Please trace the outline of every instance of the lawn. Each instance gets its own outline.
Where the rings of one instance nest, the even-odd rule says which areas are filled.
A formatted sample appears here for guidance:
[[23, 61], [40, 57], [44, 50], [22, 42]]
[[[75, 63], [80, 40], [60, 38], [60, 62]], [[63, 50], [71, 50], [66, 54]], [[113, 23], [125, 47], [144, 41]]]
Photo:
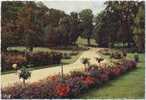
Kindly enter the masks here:
[[[80, 46], [87, 46], [88, 45], [87, 40], [87, 39], [80, 37], [79, 36], [76, 42], [76, 44], [78, 44]], [[96, 46], [97, 45], [95, 39], [91, 38], [90, 40], [90, 44]]]
[[[51, 49], [43, 47], [35, 47], [34, 49], [33, 47], [33, 52], [51, 52]], [[21, 51], [25, 51], [26, 47], [9, 47], [8, 50], [14, 50]]]
[[[144, 64], [145, 66], [144, 59], [144, 54], [139, 54], [140, 60], [140, 64], [139, 62], [138, 67], [137, 69], [125, 74], [125, 75], [122, 76], [117, 79], [113, 80], [112, 80], [106, 84], [102, 87], [98, 89], [95, 88], [89, 91], [80, 97], [82, 99], [90, 99], [105, 98], [109, 98], [107, 99], [114, 98], [125, 98], [134, 99], [138, 98], [140, 99], [144, 99], [144, 91], [145, 87], [144, 85], [145, 79], [144, 81], [145, 77], [145, 68]], [[133, 54], [129, 53], [128, 56], [129, 58], [133, 59]]]

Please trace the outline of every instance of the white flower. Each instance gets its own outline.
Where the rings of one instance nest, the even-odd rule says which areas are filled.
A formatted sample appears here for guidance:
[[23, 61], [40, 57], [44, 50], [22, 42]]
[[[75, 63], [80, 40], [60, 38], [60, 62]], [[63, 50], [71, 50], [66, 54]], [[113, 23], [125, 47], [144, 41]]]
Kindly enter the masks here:
[[16, 69], [17, 68], [17, 64], [13, 64], [12, 67], [12, 68]]

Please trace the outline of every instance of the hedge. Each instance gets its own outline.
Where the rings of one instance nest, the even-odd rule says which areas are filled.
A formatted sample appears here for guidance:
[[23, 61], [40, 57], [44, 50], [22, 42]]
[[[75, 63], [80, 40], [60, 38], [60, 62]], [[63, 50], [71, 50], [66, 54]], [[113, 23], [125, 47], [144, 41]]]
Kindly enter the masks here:
[[62, 54], [57, 52], [49, 52], [51, 53], [46, 52], [42, 52], [32, 53], [28, 54], [27, 52], [26, 56], [24, 52], [8, 51], [10, 52], [2, 52], [1, 59], [2, 57], [2, 71], [10, 70], [14, 69], [12, 67], [13, 64], [17, 64], [19, 68], [24, 65], [33, 65], [31, 66], [35, 67], [43, 65], [47, 65], [58, 64], [60, 63], [62, 58]]

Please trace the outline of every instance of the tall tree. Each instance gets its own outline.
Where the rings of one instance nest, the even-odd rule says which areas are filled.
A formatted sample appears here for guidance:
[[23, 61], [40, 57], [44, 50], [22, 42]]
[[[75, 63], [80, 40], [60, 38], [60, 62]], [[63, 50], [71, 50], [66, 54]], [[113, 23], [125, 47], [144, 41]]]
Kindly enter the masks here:
[[145, 21], [145, 16], [144, 18], [145, 14], [144, 16], [145, 13], [144, 8], [145, 10], [144, 6], [144, 2], [140, 2], [142, 3], [139, 3], [139, 7], [138, 12], [137, 12], [135, 17], [134, 18], [134, 24], [132, 28], [133, 29], [135, 44], [136, 42], [136, 46], [139, 52], [144, 52], [145, 51], [144, 47], [145, 49], [145, 40], [144, 36], [145, 38], [144, 29], [145, 23], [144, 25]]
[[79, 25], [80, 24], [79, 20], [78, 13], [74, 12], [71, 12], [70, 17], [71, 15], [70, 19], [70, 23], [71, 27], [69, 37], [70, 40], [68, 40], [72, 43], [70, 44], [74, 43], [73, 44], [75, 43], [77, 39], [80, 34], [80, 30]]
[[[22, 11], [19, 12], [17, 16], [17, 25], [19, 30], [18, 31], [22, 33], [24, 44], [28, 49], [32, 51], [33, 49], [33, 47], [37, 46], [41, 41], [43, 39], [41, 39], [43, 31], [42, 32], [42, 27], [44, 26], [42, 22], [40, 21], [44, 21], [41, 19], [45, 17], [42, 17], [46, 14], [45, 11], [47, 8], [43, 8], [41, 5], [41, 9], [39, 4], [39, 7], [37, 6], [35, 2], [29, 1], [28, 0], [25, 4], [24, 9], [23, 7]], [[42, 13], [43, 11], [43, 15]]]
[[85, 10], [82, 10], [79, 14], [82, 26], [83, 30], [83, 36], [87, 38], [88, 42], [88, 45], [90, 45], [90, 39], [92, 35], [93, 31], [93, 17], [92, 10], [88, 9], [83, 9]]
[[17, 14], [20, 10], [21, 11], [24, 6], [24, 3], [23, 3], [19, 1], [14, 2], [12, 1], [4, 1], [2, 2], [1, 11], [1, 35], [2, 45], [1, 43], [2, 47], [2, 51], [3, 49], [4, 51], [8, 49], [6, 48], [10, 46], [15, 46], [20, 45], [22, 41], [21, 40], [20, 33], [17, 32], [17, 22], [16, 24]]
[[136, 1], [127, 1], [129, 2], [123, 1], [107, 1], [106, 3], [105, 1], [106, 7], [102, 13], [97, 16], [95, 31], [96, 29], [96, 35], [100, 38], [96, 38], [96, 41], [97, 39], [99, 45], [104, 46], [111, 46], [116, 42], [124, 43], [122, 44], [128, 43], [128, 47], [129, 46], [134, 43], [132, 27], [134, 23], [134, 21], [133, 17], [135, 16], [138, 9], [138, 7], [139, 3]]
[[70, 43], [69, 34], [71, 29], [70, 16], [66, 16], [62, 18], [61, 18], [59, 22], [59, 25], [60, 33], [62, 37], [61, 40], [62, 38], [62, 43], [60, 44], [64, 44], [66, 46]]
[[131, 27], [133, 23], [133, 19], [132, 17], [135, 13], [137, 9], [136, 5], [137, 5], [138, 2], [132, 1], [109, 1], [105, 3], [107, 6], [105, 10], [109, 13], [118, 17], [117, 24], [119, 24], [119, 27], [117, 33], [118, 42], [128, 43], [130, 45], [131, 42], [133, 42], [132, 33]]

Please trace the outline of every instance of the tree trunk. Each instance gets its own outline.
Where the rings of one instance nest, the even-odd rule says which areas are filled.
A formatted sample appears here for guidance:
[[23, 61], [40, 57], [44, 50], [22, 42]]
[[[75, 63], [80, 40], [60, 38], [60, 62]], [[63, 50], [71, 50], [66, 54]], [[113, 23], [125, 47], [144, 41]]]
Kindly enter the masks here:
[[90, 37], [87, 38], [88, 44], [89, 47], [90, 45]]
[[63, 63], [61, 66], [61, 74], [62, 82], [64, 80], [63, 71]]
[[25, 87], [26, 86], [25, 81], [25, 79], [23, 79], [23, 86]]
[[86, 71], [86, 63], [84, 66], [84, 71]]
[[30, 47], [28, 48], [30, 52], [33, 52], [33, 47]]
[[7, 51], [7, 47], [6, 46], [2, 46], [2, 51]]

